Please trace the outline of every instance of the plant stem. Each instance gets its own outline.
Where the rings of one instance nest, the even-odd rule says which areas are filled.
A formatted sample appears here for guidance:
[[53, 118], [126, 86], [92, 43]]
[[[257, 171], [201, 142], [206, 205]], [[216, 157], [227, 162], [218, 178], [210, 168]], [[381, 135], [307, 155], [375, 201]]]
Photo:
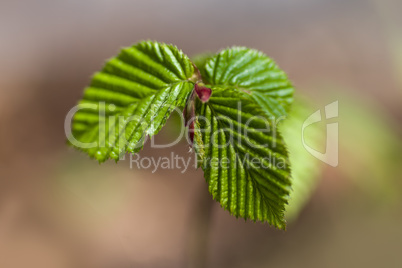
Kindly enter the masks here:
[[[212, 214], [212, 210], [214, 202], [208, 191], [205, 187], [198, 187], [199, 190], [195, 198], [195, 203], [192, 210], [189, 227], [189, 237], [187, 251], [187, 263], [186, 267], [193, 268], [202, 268], [206, 267], [207, 262], [208, 248], [208, 239]], [[204, 184], [206, 182], [202, 181]]]

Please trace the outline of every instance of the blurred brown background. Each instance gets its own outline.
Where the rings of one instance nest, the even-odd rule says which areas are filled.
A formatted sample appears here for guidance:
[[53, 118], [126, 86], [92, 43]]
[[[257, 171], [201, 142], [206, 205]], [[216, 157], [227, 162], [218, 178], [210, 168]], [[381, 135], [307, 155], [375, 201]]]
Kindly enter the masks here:
[[[48, 0], [0, 1], [0, 267], [69, 267], [191, 267], [374, 267], [402, 267], [401, 139], [402, 103], [402, 2], [398, 0], [316, 0], [182, 1], [74, 0], [68, 1]], [[297, 92], [312, 98], [318, 109], [335, 100], [339, 100], [340, 155], [338, 168], [324, 166], [319, 185], [298, 219], [290, 223], [286, 232], [274, 230], [266, 225], [236, 220], [214, 203], [209, 217], [204, 217], [209, 198], [201, 171], [160, 170], [153, 174], [148, 170], [130, 169], [128, 160], [100, 165], [65, 145], [64, 119], [68, 111], [79, 99], [93, 72], [100, 69], [105, 59], [114, 56], [120, 48], [144, 39], [151, 39], [175, 44], [189, 55], [207, 51], [215, 51], [233, 45], [242, 45], [260, 49], [275, 59], [295, 84]], [[188, 147], [184, 142], [174, 147], [161, 150], [146, 148], [140, 155], [170, 155], [171, 151], [189, 158]], [[171, 134], [168, 128], [157, 139], [169, 139]]]

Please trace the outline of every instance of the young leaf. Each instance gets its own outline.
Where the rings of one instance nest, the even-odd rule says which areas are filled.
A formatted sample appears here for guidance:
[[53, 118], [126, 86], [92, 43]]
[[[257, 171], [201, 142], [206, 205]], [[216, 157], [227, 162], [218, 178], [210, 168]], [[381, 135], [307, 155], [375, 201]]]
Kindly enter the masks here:
[[109, 60], [101, 71], [95, 74], [89, 87], [85, 90], [83, 98], [79, 104], [79, 109], [73, 119], [72, 135], [79, 142], [93, 145], [88, 148], [72, 143], [75, 147], [83, 150], [101, 162], [111, 158], [118, 160], [121, 154], [127, 152], [138, 152], [143, 146], [144, 140], [147, 135], [152, 136], [160, 130], [173, 110], [184, 105], [188, 95], [194, 87], [192, 80], [194, 73], [194, 68], [189, 58], [174, 46], [155, 42], [147, 41], [122, 49], [118, 56]]
[[192, 57], [191, 56], [191, 61], [195, 64], [201, 73], [205, 73], [203, 68], [204, 68], [207, 61], [215, 57], [216, 55], [216, 53], [208, 52], [203, 52], [205, 53], [198, 54]]
[[209, 190], [215, 200], [219, 201], [222, 207], [235, 216], [256, 221], [266, 222], [280, 229], [285, 229], [284, 212], [290, 189], [290, 170], [286, 148], [280, 135], [267, 119], [264, 111], [242, 91], [223, 89], [216, 87], [212, 87], [212, 95], [207, 103], [197, 101], [196, 108], [196, 114], [194, 146], [201, 160], [201, 165], [204, 171], [204, 176], [208, 184]]
[[[248, 93], [254, 101], [258, 103], [261, 107], [269, 116], [279, 117], [286, 114], [293, 99], [293, 88], [285, 73], [276, 65], [274, 61], [259, 51], [243, 47], [234, 47], [222, 51], [214, 57], [205, 61], [205, 65], [199, 67], [203, 76], [204, 82], [222, 88], [235, 88]], [[203, 57], [199, 56], [198, 59], [207, 59], [207, 56]]]

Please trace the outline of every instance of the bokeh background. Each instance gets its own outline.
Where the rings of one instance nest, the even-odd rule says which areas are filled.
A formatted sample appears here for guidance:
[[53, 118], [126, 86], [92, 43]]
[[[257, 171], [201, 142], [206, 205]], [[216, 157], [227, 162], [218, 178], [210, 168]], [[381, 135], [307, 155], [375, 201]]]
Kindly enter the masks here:
[[[398, 0], [295, 0], [201, 1], [161, 0], [157, 1], [99, 0], [0, 0], [0, 267], [78, 268], [157, 267], [402, 267], [402, 151], [401, 132], [402, 112], [402, 2]], [[299, 95], [310, 100], [312, 112], [334, 101], [339, 100], [339, 167], [321, 164], [314, 184], [306, 194], [306, 206], [290, 221], [286, 232], [276, 230], [266, 225], [238, 220], [211, 201], [201, 171], [192, 169], [182, 174], [179, 170], [159, 170], [153, 174], [150, 170], [130, 169], [128, 160], [100, 165], [86, 156], [67, 147], [64, 131], [64, 120], [67, 113], [78, 101], [92, 74], [101, 68], [105, 60], [115, 55], [121, 46], [126, 46], [144, 39], [151, 39], [175, 44], [190, 56], [205, 51], [216, 51], [232, 45], [243, 45], [262, 50], [273, 58], [289, 75]], [[172, 148], [154, 150], [147, 145], [141, 156], [170, 156], [171, 152], [189, 158], [187, 143], [183, 142]], [[174, 128], [168, 126], [156, 139], [162, 143], [175, 136]]]

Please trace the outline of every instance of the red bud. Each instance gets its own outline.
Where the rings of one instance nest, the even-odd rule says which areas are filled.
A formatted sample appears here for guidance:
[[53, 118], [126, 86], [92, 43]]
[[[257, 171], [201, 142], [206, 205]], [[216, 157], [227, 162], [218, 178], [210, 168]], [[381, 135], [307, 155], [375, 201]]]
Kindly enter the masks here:
[[195, 91], [200, 100], [204, 103], [208, 101], [212, 93], [212, 91], [211, 89], [204, 86], [200, 84], [195, 84]]
[[194, 96], [195, 98], [194, 90], [188, 97], [186, 104], [183, 110], [183, 114], [184, 122], [185, 126], [188, 126], [189, 122], [195, 117], [195, 109]]
[[189, 125], [188, 132], [188, 134], [191, 145], [193, 145], [194, 135], [194, 120], [192, 120]]

